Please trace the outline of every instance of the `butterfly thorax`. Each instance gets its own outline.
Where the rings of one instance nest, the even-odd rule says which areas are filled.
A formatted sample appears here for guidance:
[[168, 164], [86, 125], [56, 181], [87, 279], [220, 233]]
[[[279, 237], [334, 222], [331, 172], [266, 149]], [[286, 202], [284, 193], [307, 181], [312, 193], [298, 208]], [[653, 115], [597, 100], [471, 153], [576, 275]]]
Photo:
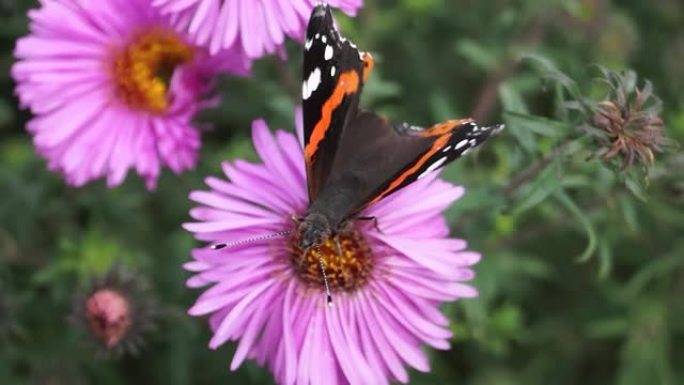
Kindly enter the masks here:
[[358, 187], [357, 183], [347, 180], [346, 183], [337, 183], [333, 182], [329, 183], [318, 198], [312, 202], [308, 209], [305, 217], [301, 219], [297, 230], [299, 237], [299, 245], [303, 249], [322, 244], [329, 238], [347, 230], [350, 223], [348, 218], [353, 217], [354, 211], [350, 212], [349, 207], [355, 207], [355, 195], [354, 190]]

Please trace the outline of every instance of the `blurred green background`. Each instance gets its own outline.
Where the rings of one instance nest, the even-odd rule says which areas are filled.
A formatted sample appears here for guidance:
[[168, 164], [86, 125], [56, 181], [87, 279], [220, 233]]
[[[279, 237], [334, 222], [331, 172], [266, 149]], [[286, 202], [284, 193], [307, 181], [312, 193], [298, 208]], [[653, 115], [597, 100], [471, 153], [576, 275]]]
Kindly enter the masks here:
[[[464, 238], [485, 257], [476, 269], [479, 298], [446, 305], [455, 335], [451, 352], [431, 352], [432, 373], [411, 373], [412, 384], [684, 384], [684, 157], [675, 151], [658, 155], [642, 191], [639, 172], [617, 173], [592, 155], [595, 143], [577, 129], [583, 118], [564, 109], [573, 96], [545, 75], [553, 67], [565, 73], [586, 96], [599, 98], [606, 93], [594, 63], [615, 70], [630, 68], [651, 81], [662, 102], [667, 135], [680, 142], [684, 137], [684, 5], [681, 0], [424, 0], [368, 1], [356, 19], [340, 17], [341, 30], [376, 57], [376, 68], [362, 102], [392, 118], [422, 124], [472, 114], [484, 123], [506, 122], [508, 129], [476, 155], [450, 165], [443, 176], [467, 187], [467, 195], [447, 212], [455, 236]], [[219, 84], [222, 105], [197, 117], [206, 131], [199, 169], [178, 177], [165, 170], [156, 191], [148, 193], [139, 179], [131, 175], [121, 187], [109, 191], [101, 180], [79, 189], [68, 188], [34, 152], [24, 126], [30, 115], [18, 108], [9, 74], [15, 39], [27, 32], [26, 10], [37, 6], [37, 0], [0, 0], [0, 384], [270, 384], [271, 375], [250, 361], [234, 374], [228, 368], [233, 345], [212, 352], [206, 347], [210, 336], [206, 322], [184, 314], [199, 292], [183, 286], [188, 275], [181, 268], [195, 242], [179, 225], [188, 219], [188, 192], [203, 187], [203, 176], [220, 173], [219, 162], [237, 157], [255, 159], [248, 134], [251, 120], [264, 116], [272, 127], [293, 128], [292, 108], [298, 94], [301, 59], [298, 45], [288, 42], [289, 62], [268, 58], [257, 62], [252, 79], [222, 78]], [[104, 272], [116, 261], [147, 276], [162, 310], [157, 329], [142, 352], [116, 360], [95, 358], [80, 329], [67, 322], [72, 295], [91, 275]]]

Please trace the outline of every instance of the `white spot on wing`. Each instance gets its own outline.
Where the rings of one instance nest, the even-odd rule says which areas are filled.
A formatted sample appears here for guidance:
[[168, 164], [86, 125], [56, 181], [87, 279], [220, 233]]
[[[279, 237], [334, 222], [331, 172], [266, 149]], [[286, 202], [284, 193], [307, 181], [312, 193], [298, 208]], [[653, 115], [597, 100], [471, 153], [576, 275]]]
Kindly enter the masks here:
[[448, 159], [445, 155], [434, 162], [430, 164], [426, 170], [419, 175], [417, 179], [420, 179], [424, 177], [431, 172], [442, 166], [447, 160]]
[[334, 66], [332, 66], [330, 70], [330, 74], [333, 78], [335, 75], [336, 71], [336, 67]]
[[309, 98], [313, 92], [317, 89], [321, 82], [321, 71], [319, 68], [315, 68], [311, 73], [308, 78], [308, 79], [303, 82], [302, 89], [302, 98], [305, 100]]
[[321, 39], [323, 43], [327, 43], [327, 38], [324, 34], [321, 38]]
[[467, 145], [468, 141], [467, 139], [463, 139], [463, 140], [456, 144], [455, 149], [456, 150], [457, 150]]
[[324, 54], [324, 59], [326, 60], [330, 60], [333, 56], [333, 47], [330, 45], [326, 45], [325, 51]]
[[447, 152], [451, 149], [451, 145], [447, 146], [441, 151], [443, 152]]
[[313, 43], [313, 39], [307, 39], [305, 43], [305, 50], [309, 51]]

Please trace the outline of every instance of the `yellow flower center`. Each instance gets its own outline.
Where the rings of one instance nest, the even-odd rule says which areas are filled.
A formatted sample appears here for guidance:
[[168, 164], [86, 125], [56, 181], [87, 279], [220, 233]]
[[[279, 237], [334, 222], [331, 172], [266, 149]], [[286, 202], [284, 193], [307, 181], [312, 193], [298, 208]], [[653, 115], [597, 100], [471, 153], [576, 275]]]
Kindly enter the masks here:
[[151, 112], [158, 113], [164, 112], [169, 106], [170, 102], [167, 94], [168, 84], [176, 67], [190, 61], [193, 56], [193, 49], [172, 33], [161, 29], [151, 29], [135, 35], [129, 44], [115, 56], [114, 67], [114, 76], [117, 88], [117, 95], [129, 106]]
[[313, 287], [325, 288], [324, 281], [319, 262], [319, 254], [322, 258], [331, 291], [339, 291], [352, 292], [361, 287], [367, 282], [373, 269], [373, 255], [371, 249], [366, 241], [358, 231], [351, 230], [337, 236], [337, 238], [329, 238], [317, 248], [311, 247], [306, 253], [299, 248], [299, 238], [297, 234], [291, 239], [291, 260], [295, 271], [300, 280]]

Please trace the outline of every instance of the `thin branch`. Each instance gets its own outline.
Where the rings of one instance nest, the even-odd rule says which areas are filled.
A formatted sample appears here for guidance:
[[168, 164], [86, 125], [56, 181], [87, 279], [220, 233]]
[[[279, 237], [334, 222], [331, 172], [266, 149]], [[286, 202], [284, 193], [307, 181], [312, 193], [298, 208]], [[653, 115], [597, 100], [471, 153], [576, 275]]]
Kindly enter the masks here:
[[[520, 64], [516, 57], [509, 52], [497, 70], [492, 73], [482, 88], [477, 98], [471, 114], [475, 120], [486, 122], [498, 104], [498, 92], [499, 86], [517, 70]], [[552, 12], [541, 16], [535, 19], [530, 26], [519, 38], [514, 40], [511, 44], [512, 47], [527, 46], [535, 46], [542, 42], [546, 35], [547, 30], [556, 13]]]
[[560, 142], [554, 149], [537, 162], [529, 166], [512, 178], [508, 185], [504, 188], [502, 192], [505, 197], [509, 198], [528, 182], [535, 179], [538, 175], [542, 173], [550, 163], [558, 157], [561, 156], [565, 148], [571, 143], [571, 139], [566, 139]]

